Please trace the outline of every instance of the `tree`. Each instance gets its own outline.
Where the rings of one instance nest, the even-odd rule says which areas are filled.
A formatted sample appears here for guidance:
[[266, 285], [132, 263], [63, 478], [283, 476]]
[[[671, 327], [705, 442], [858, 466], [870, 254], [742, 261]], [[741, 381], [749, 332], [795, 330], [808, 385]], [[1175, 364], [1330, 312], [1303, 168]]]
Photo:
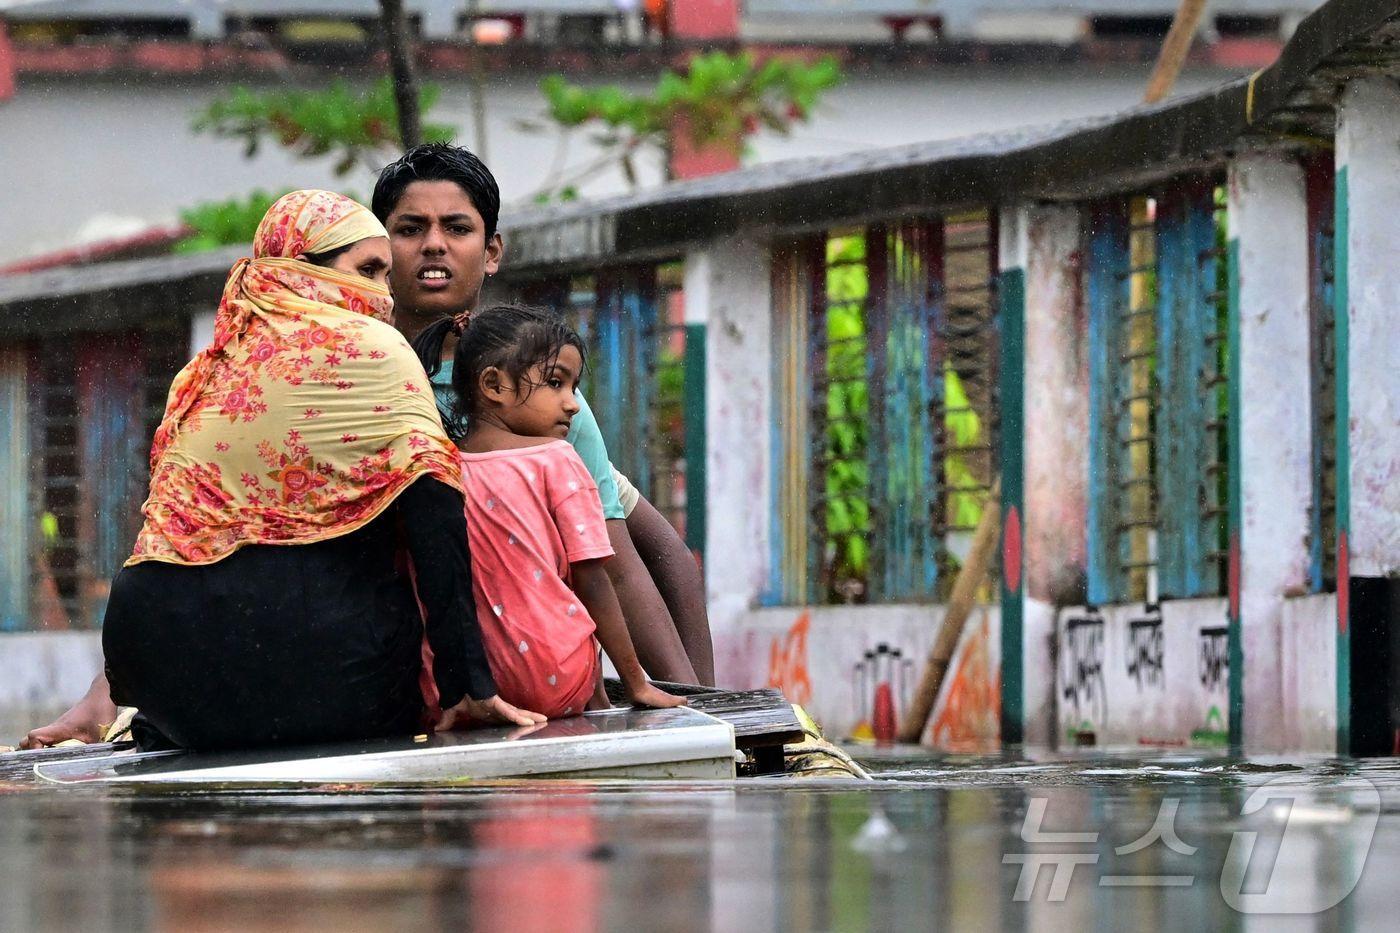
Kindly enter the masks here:
[[675, 133], [685, 133], [695, 149], [721, 145], [742, 153], [747, 138], [764, 129], [787, 136], [794, 124], [807, 120], [823, 94], [843, 80], [838, 62], [829, 56], [811, 64], [779, 56], [760, 62], [750, 53], [714, 52], [694, 57], [684, 73], [666, 71], [652, 90], [637, 94], [615, 85], [587, 87], [572, 83], [557, 74], [544, 78], [539, 87], [547, 103], [546, 120], [523, 121], [521, 127], [535, 132], [559, 131], [559, 154], [566, 152], [570, 131], [589, 125], [600, 126], [594, 140], [605, 150], [601, 156], [581, 167], [566, 171], [560, 158], [536, 195], [542, 201], [566, 195], [585, 180], [619, 162], [631, 185], [638, 184], [633, 158], [638, 151], [648, 147], [668, 154]]
[[397, 112], [400, 140], [405, 148], [420, 144], [424, 140], [420, 124], [419, 95], [411, 57], [402, 0], [380, 0], [381, 19], [390, 66]]

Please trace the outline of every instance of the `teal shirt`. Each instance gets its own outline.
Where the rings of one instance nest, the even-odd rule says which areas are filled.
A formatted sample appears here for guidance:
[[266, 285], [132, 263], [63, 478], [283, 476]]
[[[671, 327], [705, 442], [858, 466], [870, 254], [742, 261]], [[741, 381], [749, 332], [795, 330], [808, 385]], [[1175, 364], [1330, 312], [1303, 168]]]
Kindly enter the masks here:
[[[574, 447], [597, 485], [605, 519], [625, 519], [604, 438], [596, 419], [582, 394], [575, 392], [580, 409], [573, 418], [567, 440]], [[446, 359], [431, 380], [438, 407], [444, 411], [450, 410], [454, 399], [452, 380], [453, 362]]]

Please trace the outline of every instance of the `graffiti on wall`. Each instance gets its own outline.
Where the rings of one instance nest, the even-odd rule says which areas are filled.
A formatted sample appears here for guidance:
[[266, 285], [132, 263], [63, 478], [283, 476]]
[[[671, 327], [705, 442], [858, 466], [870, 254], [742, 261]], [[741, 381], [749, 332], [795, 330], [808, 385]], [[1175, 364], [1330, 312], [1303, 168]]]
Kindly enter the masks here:
[[1198, 677], [1201, 685], [1210, 697], [1210, 701], [1205, 711], [1203, 725], [1191, 732], [1192, 741], [1198, 744], [1223, 745], [1228, 743], [1228, 726], [1223, 710], [1228, 702], [1229, 655], [1227, 626], [1205, 626], [1199, 629], [1198, 652]]
[[1152, 617], [1133, 619], [1129, 620], [1126, 666], [1126, 673], [1137, 685], [1140, 691], [1146, 686], [1161, 689], [1165, 688], [1164, 667], [1164, 639], [1160, 614]]
[[990, 627], [985, 612], [969, 633], [945, 691], [942, 706], [935, 711], [931, 733], [932, 744], [940, 748], [955, 749], [971, 746], [982, 746], [998, 740], [1000, 724], [1000, 666], [994, 666], [990, 641]]
[[804, 611], [794, 622], [783, 636], [773, 638], [770, 647], [767, 686], [780, 689], [791, 702], [800, 705], [810, 704], [812, 697], [812, 685], [808, 667], [808, 638], [810, 626], [810, 614]]
[[1061, 646], [1060, 683], [1061, 699], [1073, 713], [1072, 731], [1092, 732], [1096, 726], [1104, 723], [1107, 717], [1107, 693], [1104, 673], [1105, 647], [1105, 621], [1100, 614], [1089, 614], [1069, 618], [1065, 621]]

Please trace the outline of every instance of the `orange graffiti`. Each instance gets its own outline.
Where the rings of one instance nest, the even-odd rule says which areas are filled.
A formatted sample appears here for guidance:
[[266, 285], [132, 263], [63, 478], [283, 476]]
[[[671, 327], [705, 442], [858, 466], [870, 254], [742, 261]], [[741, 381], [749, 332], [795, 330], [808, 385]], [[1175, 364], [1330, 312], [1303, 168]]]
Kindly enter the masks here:
[[771, 644], [767, 686], [779, 688], [789, 701], [801, 705], [809, 704], [812, 696], [812, 687], [807, 664], [808, 655], [807, 640], [810, 624], [809, 614], [804, 611], [781, 639], [774, 637]]
[[992, 667], [987, 620], [985, 613], [967, 638], [941, 705], [936, 711], [931, 734], [932, 744], [941, 748], [956, 750], [993, 746], [999, 741], [1000, 695], [1000, 674]]

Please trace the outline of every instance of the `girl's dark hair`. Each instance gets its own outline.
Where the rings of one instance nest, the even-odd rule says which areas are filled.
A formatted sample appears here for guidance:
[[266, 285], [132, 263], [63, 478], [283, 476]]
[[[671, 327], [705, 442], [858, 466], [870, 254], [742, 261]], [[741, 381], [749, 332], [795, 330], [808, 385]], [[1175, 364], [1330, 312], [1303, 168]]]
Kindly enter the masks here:
[[[529, 390], [533, 389], [526, 376], [534, 366], [551, 365], [564, 346], [572, 346], [585, 358], [583, 340], [558, 313], [548, 309], [520, 304], [499, 304], [488, 306], [473, 313], [467, 326], [460, 332], [453, 360], [452, 383], [454, 398], [451, 406], [438, 405], [445, 427], [451, 439], [458, 440], [466, 436], [469, 415], [477, 408], [480, 374], [488, 368], [495, 367]], [[448, 334], [456, 331], [456, 319], [444, 317], [429, 325], [411, 343], [430, 379], [441, 370], [442, 348]]]

